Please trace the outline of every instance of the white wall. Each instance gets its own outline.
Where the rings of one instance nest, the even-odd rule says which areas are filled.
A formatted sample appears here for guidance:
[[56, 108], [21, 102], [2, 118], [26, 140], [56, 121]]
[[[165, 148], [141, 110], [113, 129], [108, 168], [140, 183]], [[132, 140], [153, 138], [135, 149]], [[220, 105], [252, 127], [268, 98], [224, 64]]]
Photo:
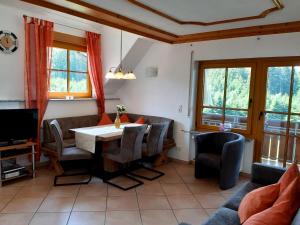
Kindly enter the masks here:
[[[14, 53], [10, 55], [0, 53], [0, 108], [6, 108], [23, 107], [23, 103], [15, 102], [4, 102], [1, 100], [24, 100], [24, 31], [23, 14], [49, 20], [54, 22], [54, 30], [60, 32], [83, 37], [85, 36], [85, 31], [90, 31], [102, 34], [102, 51], [103, 71], [104, 75], [108, 69], [113, 66], [118, 66], [120, 54], [120, 31], [116, 29], [105, 26], [86, 20], [28, 4], [16, 0], [8, 1], [0, 0], [0, 22], [1, 20], [0, 30], [7, 30], [16, 34], [19, 41], [19, 49]], [[97, 111], [95, 100], [88, 101], [50, 101], [44, 118], [62, 117], [95, 114]], [[139, 36], [125, 32], [123, 34], [123, 55], [125, 56], [131, 47]], [[114, 100], [106, 100], [106, 111], [109, 112], [115, 111], [115, 105], [120, 103], [120, 101]], [[114, 95], [109, 97], [118, 97]]]
[[[190, 62], [190, 54], [193, 49], [194, 53], [194, 61], [205, 60], [245, 58], [265, 57], [288, 56], [300, 56], [300, 33], [291, 33], [275, 35], [261, 36], [259, 40], [255, 37], [250, 37], [231, 39], [213, 41], [201, 42], [191, 44], [171, 45], [160, 43], [155, 43], [142, 60], [134, 72], [137, 76], [137, 80], [131, 82], [127, 82], [119, 92], [121, 97], [121, 101], [125, 104], [130, 112], [142, 113], [146, 114], [169, 117], [175, 120], [175, 127], [174, 131], [177, 147], [170, 152], [170, 156], [183, 160], [189, 160], [194, 158], [194, 146], [193, 142], [188, 134], [181, 130], [190, 130], [192, 126], [192, 118], [187, 116], [189, 96]], [[158, 77], [153, 78], [145, 77], [145, 69], [151, 66], [158, 66]], [[177, 111], [182, 104], [182, 112]]]

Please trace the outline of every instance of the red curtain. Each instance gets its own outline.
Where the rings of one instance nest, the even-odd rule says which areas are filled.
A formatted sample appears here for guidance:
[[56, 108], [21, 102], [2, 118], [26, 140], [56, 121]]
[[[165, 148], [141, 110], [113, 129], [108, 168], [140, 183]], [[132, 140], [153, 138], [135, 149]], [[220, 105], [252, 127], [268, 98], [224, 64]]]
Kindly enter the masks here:
[[38, 19], [24, 16], [25, 30], [25, 71], [24, 75], [25, 87], [25, 108], [38, 108], [38, 122], [37, 141], [38, 145], [36, 151], [37, 151], [36, 158], [39, 161], [40, 153], [40, 129], [45, 112], [47, 107], [48, 101], [49, 70], [51, 63], [51, 57], [53, 41], [53, 23], [48, 21]]
[[91, 81], [92, 81], [93, 88], [95, 92], [98, 110], [99, 114], [101, 114], [106, 111], [105, 110], [104, 90], [103, 87], [102, 67], [101, 52], [101, 35], [99, 34], [94, 33], [90, 32], [86, 32], [87, 47], [88, 63], [88, 69]]

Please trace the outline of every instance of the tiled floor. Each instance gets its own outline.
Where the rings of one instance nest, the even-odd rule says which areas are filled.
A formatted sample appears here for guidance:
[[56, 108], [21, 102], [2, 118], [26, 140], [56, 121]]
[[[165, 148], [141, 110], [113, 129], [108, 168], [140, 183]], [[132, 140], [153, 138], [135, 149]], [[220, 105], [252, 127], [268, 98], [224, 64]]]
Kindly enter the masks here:
[[[0, 188], [0, 225], [105, 225], [173, 225], [184, 222], [194, 225], [199, 225], [211, 215], [246, 179], [241, 178], [239, 183], [235, 188], [224, 191], [219, 190], [217, 179], [194, 179], [193, 165], [186, 165], [172, 162], [158, 168], [167, 174], [156, 181], [145, 181], [144, 185], [132, 190], [126, 192], [102, 183], [100, 179], [94, 178], [89, 185], [56, 187], [52, 187], [53, 179], [53, 171], [42, 169], [38, 170], [38, 176], [34, 179], [30, 179], [18, 181]], [[125, 180], [119, 179], [118, 182], [128, 184]]]

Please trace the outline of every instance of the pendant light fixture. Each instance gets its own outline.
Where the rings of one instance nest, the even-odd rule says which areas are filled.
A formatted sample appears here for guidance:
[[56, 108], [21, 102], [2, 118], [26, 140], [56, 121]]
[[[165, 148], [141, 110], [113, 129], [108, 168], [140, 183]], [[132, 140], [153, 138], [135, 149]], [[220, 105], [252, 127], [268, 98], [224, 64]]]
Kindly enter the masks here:
[[[121, 36], [120, 41], [121, 39], [120, 50], [120, 65], [117, 69], [117, 67], [111, 67], [109, 71], [106, 75], [105, 77], [108, 79], [121, 79], [132, 80], [137, 78], [133, 72], [134, 71], [129, 71], [124, 68], [122, 62], [122, 48], [123, 40], [122, 29], [121, 31]], [[111, 70], [116, 69], [118, 70], [114, 72]]]

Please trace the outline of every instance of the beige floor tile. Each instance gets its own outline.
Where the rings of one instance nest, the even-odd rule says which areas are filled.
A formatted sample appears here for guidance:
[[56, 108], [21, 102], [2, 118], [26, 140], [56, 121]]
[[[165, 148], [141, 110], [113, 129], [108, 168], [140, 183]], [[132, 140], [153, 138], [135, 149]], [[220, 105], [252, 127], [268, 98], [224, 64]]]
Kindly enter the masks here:
[[156, 195], [161, 196], [165, 195], [161, 185], [159, 182], [155, 181], [150, 181], [152, 182], [146, 183], [136, 188], [136, 193], [137, 191], [138, 195]]
[[213, 209], [205, 209], [205, 210], [209, 216], [212, 216], [218, 209], [217, 208], [215, 209], [211, 208]]
[[179, 210], [174, 210], [174, 213], [179, 223], [184, 222], [191, 225], [197, 225], [201, 224], [207, 220], [208, 218], [208, 216], [204, 209], [177, 209]]
[[101, 183], [92, 183], [94, 184], [82, 185], [80, 188], [78, 195], [78, 197], [103, 197], [107, 196], [107, 188], [108, 190], [107, 184]]
[[78, 197], [75, 202], [73, 209], [73, 211], [105, 211], [106, 209], [106, 197], [101, 197], [95, 196], [93, 197]]
[[5, 197], [14, 197], [18, 192], [21, 188], [21, 187], [5, 186], [4, 187], [0, 187], [0, 198]]
[[33, 215], [33, 213], [23, 213], [13, 214], [9, 213], [11, 214], [0, 214], [0, 225], [28, 225]]
[[5, 206], [14, 198], [12, 197], [0, 197], [0, 212], [4, 207], [5, 209]]
[[107, 210], [138, 210], [137, 196], [113, 196], [107, 198]]
[[70, 212], [72, 209], [75, 199], [76, 198], [70, 197], [55, 197], [57, 198], [50, 197], [52, 198], [47, 197], [43, 202], [39, 209], [38, 208], [38, 212]]
[[220, 194], [198, 194], [200, 195], [195, 195], [196, 199], [200, 202], [201, 206], [206, 209], [209, 208], [218, 208], [222, 205], [223, 205], [225, 201], [224, 197]]
[[70, 218], [68, 222], [68, 225], [104, 225], [105, 221], [105, 212], [72, 212]]
[[105, 225], [122, 225], [120, 224], [127, 225], [142, 225], [140, 216], [139, 211], [107, 211], [106, 214], [106, 221]]
[[159, 182], [163, 183], [172, 184], [183, 183], [183, 181], [180, 176], [175, 172], [177, 171], [172, 170], [174, 171], [170, 172], [172, 171], [165, 173], [165, 175], [159, 178]]
[[197, 201], [193, 195], [171, 195], [167, 197], [171, 205], [172, 209], [193, 209], [202, 208], [198, 201]]
[[173, 210], [141, 210], [141, 214], [142, 220], [143, 225], [176, 225], [178, 224], [176, 219], [172, 211]]
[[108, 196], [134, 196], [136, 195], [136, 191], [135, 189], [131, 189], [126, 191], [124, 191], [120, 189], [110, 185], [108, 185]]
[[14, 199], [10, 201], [7, 205], [2, 211], [2, 213], [25, 213], [36, 212], [40, 205], [43, 200], [43, 198], [14, 198]]
[[167, 195], [180, 195], [191, 194], [191, 193], [185, 184], [179, 184], [179, 183], [175, 185], [173, 184], [162, 184], [162, 187], [164, 191], [166, 194]]
[[214, 185], [205, 183], [196, 183], [192, 184], [187, 184], [188, 187], [190, 191], [194, 194], [200, 194], [215, 193], [219, 193], [220, 191], [220, 189]]
[[21, 188], [21, 190], [16, 194], [15, 198], [30, 197], [28, 198], [34, 197], [45, 198], [49, 192], [50, 188], [49, 186], [41, 185], [31, 185]]
[[69, 216], [70, 213], [36, 213], [32, 219], [30, 223], [30, 225], [66, 225], [68, 220]]
[[139, 208], [144, 210], [149, 209], [169, 209], [171, 208], [167, 199], [165, 196], [159, 196], [143, 195], [139, 195], [138, 198]]
[[79, 186], [75, 185], [77, 186], [66, 186], [52, 187], [50, 191], [49, 192], [48, 197], [76, 197], [79, 191]]

